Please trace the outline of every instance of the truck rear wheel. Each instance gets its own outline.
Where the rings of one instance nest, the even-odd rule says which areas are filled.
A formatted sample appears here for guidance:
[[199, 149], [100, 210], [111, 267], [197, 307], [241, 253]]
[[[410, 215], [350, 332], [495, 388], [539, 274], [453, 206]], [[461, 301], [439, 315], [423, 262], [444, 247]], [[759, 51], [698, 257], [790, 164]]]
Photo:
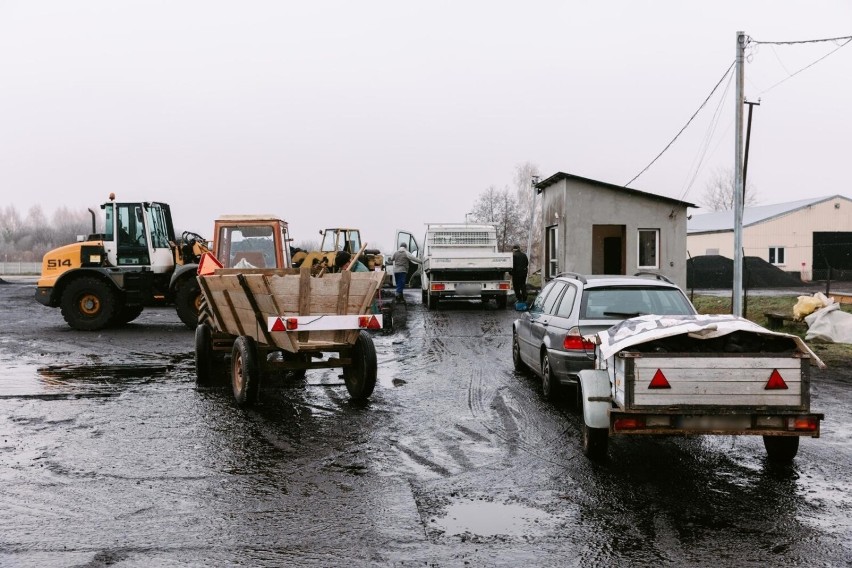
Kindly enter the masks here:
[[767, 454], [768, 460], [777, 463], [791, 463], [797, 454], [799, 443], [799, 436], [763, 436], [763, 441]]
[[78, 330], [93, 331], [102, 329], [110, 325], [114, 320], [117, 308], [117, 298], [115, 290], [107, 283], [96, 278], [84, 277], [75, 280], [68, 284], [62, 294], [61, 301], [61, 314], [70, 327]]
[[507, 305], [507, 296], [503, 295], [495, 297], [496, 304], [498, 309], [506, 309]]
[[377, 361], [375, 347], [371, 337], [366, 332], [360, 331], [351, 353], [352, 361], [350, 365], [343, 367], [343, 376], [346, 387], [352, 400], [365, 400], [371, 395], [375, 388], [377, 373]]
[[194, 277], [189, 277], [178, 283], [175, 295], [176, 310], [179, 317], [184, 324], [191, 329], [195, 329], [199, 322], [199, 315], [202, 297], [199, 285], [197, 281]]
[[437, 309], [439, 302], [439, 296], [436, 294], [427, 293], [427, 307], [429, 310], [433, 310]]
[[252, 405], [256, 402], [259, 390], [260, 374], [256, 343], [250, 336], [238, 336], [233, 345], [231, 367], [231, 379], [234, 396], [238, 405], [243, 407]]

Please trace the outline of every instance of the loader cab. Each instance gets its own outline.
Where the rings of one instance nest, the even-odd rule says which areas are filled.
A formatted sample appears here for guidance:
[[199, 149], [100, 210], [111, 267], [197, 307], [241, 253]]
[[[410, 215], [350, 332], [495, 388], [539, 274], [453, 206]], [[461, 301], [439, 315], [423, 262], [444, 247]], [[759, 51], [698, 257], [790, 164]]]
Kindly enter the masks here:
[[101, 206], [105, 213], [104, 246], [110, 265], [120, 267], [150, 267], [154, 273], [166, 273], [174, 270], [175, 262], [170, 243], [176, 241], [168, 204], [155, 202], [125, 203], [110, 202]]
[[321, 247], [321, 252], [332, 252], [345, 251], [351, 254], [357, 254], [360, 250], [362, 245], [359, 230], [355, 229], [335, 228], [330, 228], [323, 231], [323, 239]]

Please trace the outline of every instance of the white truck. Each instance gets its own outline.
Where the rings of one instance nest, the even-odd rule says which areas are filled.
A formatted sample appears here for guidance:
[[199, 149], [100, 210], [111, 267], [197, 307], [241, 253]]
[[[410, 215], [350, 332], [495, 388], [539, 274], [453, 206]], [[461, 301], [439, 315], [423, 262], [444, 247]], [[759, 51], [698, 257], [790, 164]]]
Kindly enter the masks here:
[[493, 224], [441, 223], [442, 224], [427, 224], [422, 248], [416, 241], [412, 233], [403, 231], [397, 232], [397, 243], [406, 243], [410, 251], [417, 250], [422, 264], [411, 280], [420, 281], [423, 303], [430, 309], [435, 309], [443, 299], [478, 299], [483, 301], [494, 300], [499, 308], [506, 307], [511, 288], [512, 253], [498, 251], [497, 232]]
[[583, 452], [593, 460], [606, 457], [609, 436], [664, 435], [761, 435], [770, 461], [789, 462], [796, 456], [801, 436], [819, 437], [822, 414], [810, 413], [810, 365], [825, 366], [799, 337], [770, 331], [747, 320], [728, 315], [650, 316], [632, 318], [588, 338], [597, 343], [595, 369], [580, 371]]

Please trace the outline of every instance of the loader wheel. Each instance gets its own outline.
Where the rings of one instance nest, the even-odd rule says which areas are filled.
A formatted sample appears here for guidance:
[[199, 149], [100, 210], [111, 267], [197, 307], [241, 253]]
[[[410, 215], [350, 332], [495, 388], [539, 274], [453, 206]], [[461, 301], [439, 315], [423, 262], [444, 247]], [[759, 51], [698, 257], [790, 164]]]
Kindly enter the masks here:
[[199, 315], [202, 297], [198, 282], [193, 278], [187, 278], [183, 282], [179, 283], [176, 291], [175, 298], [176, 310], [179, 317], [184, 324], [191, 329], [195, 329], [199, 321]]
[[212, 342], [212, 332], [210, 327], [204, 324], [199, 324], [196, 328], [195, 339], [196, 384], [199, 386], [209, 386], [215, 383], [216, 376], [222, 362], [221, 359], [213, 349]]
[[233, 345], [231, 367], [231, 379], [234, 396], [238, 405], [243, 407], [250, 406], [256, 402], [259, 390], [260, 376], [256, 344], [252, 338], [247, 336], [238, 336]]
[[70, 327], [78, 330], [89, 331], [99, 330], [109, 326], [114, 319], [117, 307], [116, 294], [110, 284], [94, 278], [84, 277], [75, 280], [68, 284], [62, 294], [61, 301], [61, 314]]
[[768, 460], [775, 463], [788, 464], [794, 459], [797, 454], [799, 445], [799, 436], [763, 436], [763, 440], [767, 455]]
[[351, 353], [352, 364], [343, 367], [343, 378], [351, 399], [356, 400], [365, 400], [371, 395], [375, 388], [377, 373], [377, 361], [375, 347], [371, 337], [366, 332], [360, 331]]

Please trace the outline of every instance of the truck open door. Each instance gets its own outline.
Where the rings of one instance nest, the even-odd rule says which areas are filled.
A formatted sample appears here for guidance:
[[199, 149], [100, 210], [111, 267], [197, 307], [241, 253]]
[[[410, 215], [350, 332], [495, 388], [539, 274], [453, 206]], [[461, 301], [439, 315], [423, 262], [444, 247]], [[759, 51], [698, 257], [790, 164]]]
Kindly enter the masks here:
[[414, 266], [412, 271], [409, 275], [409, 279], [408, 283], [409, 287], [420, 287], [422, 279], [422, 262], [424, 251], [418, 240], [411, 231], [403, 230], [397, 230], [396, 233], [394, 250], [386, 257], [387, 271], [392, 275], [392, 283], [395, 284], [395, 277], [393, 277], [393, 264], [390, 258], [394, 252], [399, 249], [400, 245], [405, 244], [409, 252], [420, 259], [421, 263]]

